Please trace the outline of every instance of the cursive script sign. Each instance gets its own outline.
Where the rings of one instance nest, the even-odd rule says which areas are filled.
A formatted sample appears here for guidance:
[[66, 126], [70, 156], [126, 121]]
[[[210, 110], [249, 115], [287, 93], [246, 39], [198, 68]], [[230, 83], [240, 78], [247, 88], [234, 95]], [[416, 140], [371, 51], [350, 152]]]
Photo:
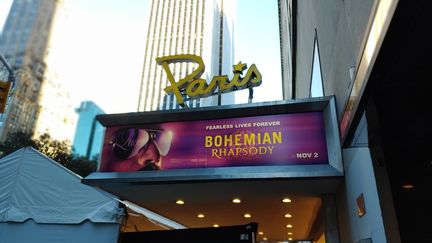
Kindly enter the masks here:
[[[191, 99], [209, 96], [258, 86], [262, 83], [262, 77], [255, 64], [252, 64], [247, 71], [244, 77], [240, 77], [247, 68], [247, 64], [239, 62], [239, 63], [233, 66], [233, 77], [230, 81], [227, 75], [214, 76], [208, 84], [205, 79], [201, 79], [201, 76], [204, 72], [205, 66], [201, 57], [194, 55], [185, 54], [181, 55], [174, 55], [156, 58], [157, 63], [162, 66], [167, 76], [170, 85], [163, 90], [168, 94], [174, 94], [178, 102], [182, 107], [185, 106], [184, 101], [185, 100], [184, 95], [188, 96]], [[172, 71], [170, 70], [169, 63], [190, 62], [198, 64], [197, 68], [192, 72], [179, 80], [175, 80]]]

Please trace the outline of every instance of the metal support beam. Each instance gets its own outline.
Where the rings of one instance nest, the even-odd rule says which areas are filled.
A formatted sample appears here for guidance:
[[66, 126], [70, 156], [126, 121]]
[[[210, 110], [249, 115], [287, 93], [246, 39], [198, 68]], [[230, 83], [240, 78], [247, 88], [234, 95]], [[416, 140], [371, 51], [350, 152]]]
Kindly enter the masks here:
[[324, 230], [326, 243], [340, 243], [339, 230], [338, 226], [337, 213], [336, 203], [335, 196], [334, 194], [326, 194], [321, 197], [322, 201], [323, 208], [324, 224]]

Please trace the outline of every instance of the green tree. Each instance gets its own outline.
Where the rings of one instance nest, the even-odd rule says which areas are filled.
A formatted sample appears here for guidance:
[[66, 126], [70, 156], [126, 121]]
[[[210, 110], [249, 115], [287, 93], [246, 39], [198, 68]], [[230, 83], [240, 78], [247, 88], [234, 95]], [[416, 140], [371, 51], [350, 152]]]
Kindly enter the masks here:
[[46, 133], [35, 139], [32, 139], [30, 135], [22, 132], [9, 133], [4, 143], [0, 143], [0, 156], [3, 157], [15, 151], [24, 147], [30, 146], [72, 171], [81, 176], [84, 177], [97, 169], [97, 160], [89, 160], [84, 157], [74, 157], [71, 152], [70, 147], [70, 143], [66, 141], [60, 141], [52, 139], [50, 135]]
[[36, 149], [50, 158], [66, 167], [68, 166], [66, 166], [72, 159], [72, 155], [70, 149], [70, 144], [66, 141], [60, 141], [52, 139], [50, 135], [46, 133], [42, 134], [40, 137], [35, 140], [34, 139], [35, 145], [35, 149]]
[[73, 159], [68, 162], [65, 166], [66, 167], [77, 174], [83, 177], [85, 177], [96, 170], [97, 168], [97, 161], [95, 160], [88, 160], [87, 158], [83, 157], [74, 157]]
[[18, 132], [10, 133], [6, 138], [4, 142], [0, 143], [0, 156], [3, 157], [21, 148], [29, 146], [36, 148], [36, 144], [34, 140], [27, 134], [21, 131]]

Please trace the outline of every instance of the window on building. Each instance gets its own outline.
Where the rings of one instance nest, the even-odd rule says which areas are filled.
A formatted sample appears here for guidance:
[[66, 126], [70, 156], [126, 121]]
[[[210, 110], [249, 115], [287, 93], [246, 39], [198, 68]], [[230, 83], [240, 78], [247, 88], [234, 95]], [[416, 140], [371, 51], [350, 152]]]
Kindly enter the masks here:
[[310, 93], [310, 97], [320, 97], [324, 96], [323, 82], [322, 79], [321, 67], [319, 51], [318, 38], [316, 32], [315, 34], [314, 49], [313, 53], [312, 70], [311, 80]]

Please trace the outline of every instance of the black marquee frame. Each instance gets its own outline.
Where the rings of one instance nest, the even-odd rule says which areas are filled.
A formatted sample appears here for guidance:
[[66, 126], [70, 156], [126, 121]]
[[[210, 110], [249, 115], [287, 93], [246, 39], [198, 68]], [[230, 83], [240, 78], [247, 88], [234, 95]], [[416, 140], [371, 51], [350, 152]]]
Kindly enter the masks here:
[[109, 172], [95, 172], [82, 179], [82, 183], [94, 186], [104, 187], [125, 184], [156, 184], [227, 180], [260, 179], [321, 178], [344, 177], [338, 124], [336, 116], [335, 100], [333, 96], [326, 97], [258, 103], [223, 106], [219, 107], [205, 107], [176, 110], [102, 115], [97, 116], [97, 120], [105, 127], [117, 126], [154, 124], [163, 122], [184, 121], [231, 118], [266, 115], [321, 111], [324, 115], [324, 122], [329, 164], [309, 165], [257, 166], [180, 169], [160, 171]]

